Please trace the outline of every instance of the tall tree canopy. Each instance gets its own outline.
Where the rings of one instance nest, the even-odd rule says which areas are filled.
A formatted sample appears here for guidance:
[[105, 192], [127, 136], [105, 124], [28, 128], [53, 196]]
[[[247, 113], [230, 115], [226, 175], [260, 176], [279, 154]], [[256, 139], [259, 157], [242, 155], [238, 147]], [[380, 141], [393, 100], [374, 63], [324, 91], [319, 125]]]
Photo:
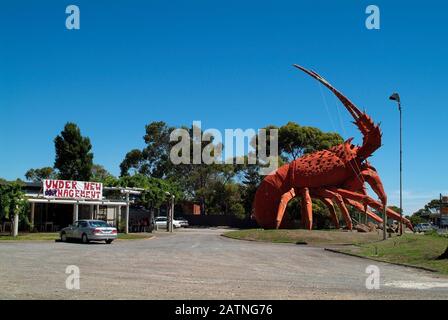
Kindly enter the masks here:
[[320, 150], [332, 148], [330, 147], [343, 143], [343, 139], [339, 134], [331, 132], [323, 132], [319, 129], [314, 127], [301, 126], [294, 122], [288, 122], [287, 124], [279, 128], [279, 151], [286, 159], [290, 161], [298, 158], [305, 154]]
[[25, 178], [29, 181], [35, 182], [39, 182], [46, 179], [54, 179], [57, 177], [57, 173], [55, 171], [52, 167], [42, 167], [44, 168], [30, 169], [25, 173]]
[[176, 201], [183, 200], [183, 194], [180, 190], [179, 186], [173, 181], [166, 179], [161, 179], [147, 176], [147, 175], [136, 173], [136, 174], [124, 176], [117, 179], [106, 179], [105, 184], [106, 186], [117, 187], [139, 188], [144, 189], [141, 196], [138, 201], [147, 208], [157, 208], [167, 201], [168, 198], [166, 193], [168, 192], [176, 197]]
[[91, 151], [92, 147], [89, 137], [83, 137], [79, 128], [76, 124], [68, 122], [65, 126], [62, 132], [54, 139], [56, 155], [54, 167], [59, 170], [59, 177], [62, 179], [87, 181], [91, 178], [93, 162], [93, 154]]
[[[188, 131], [190, 138], [190, 164], [183, 164], [174, 165], [169, 158], [171, 149], [177, 142], [170, 142], [170, 133], [176, 128], [168, 126], [165, 122], [153, 122], [145, 126], [144, 140], [147, 145], [141, 150], [135, 149], [128, 152], [120, 166], [122, 178], [144, 175], [153, 178], [161, 178], [171, 181], [175, 181], [187, 199], [199, 202], [202, 213], [227, 214], [234, 214], [241, 217], [250, 215], [253, 199], [257, 188], [263, 177], [258, 172], [259, 166], [265, 166], [266, 163], [248, 164], [248, 157], [244, 156], [244, 165], [218, 163], [208, 164], [193, 164], [193, 145], [199, 143], [201, 152], [205, 150], [210, 141], [195, 141], [193, 134], [194, 127], [180, 127]], [[267, 127], [267, 150], [270, 156], [269, 138], [271, 134], [270, 129], [279, 129], [279, 152], [282, 156], [275, 159], [280, 165], [307, 153], [323, 149], [327, 149], [344, 141], [337, 133], [325, 133], [316, 128], [308, 127], [302, 127], [295, 123], [291, 122], [279, 128], [271, 125]], [[250, 142], [253, 148], [257, 149], [257, 142], [262, 140], [255, 136]], [[220, 144], [212, 142], [216, 147]], [[213, 157], [221, 156], [213, 153]]]
[[114, 178], [112, 174], [105, 169], [102, 165], [97, 164], [93, 164], [92, 167], [92, 173], [91, 180], [93, 181], [100, 182], [104, 182], [109, 180], [107, 179], [112, 179]]
[[168, 127], [166, 123], [162, 121], [153, 122], [145, 126], [145, 134], [143, 138], [147, 146], [141, 150], [136, 149], [132, 150], [126, 154], [125, 158], [120, 165], [121, 172], [121, 176], [129, 175], [131, 171], [138, 173], [160, 178], [165, 177], [172, 167], [169, 159], [170, 153], [170, 149], [172, 145], [170, 141], [170, 132], [175, 129], [172, 127]]

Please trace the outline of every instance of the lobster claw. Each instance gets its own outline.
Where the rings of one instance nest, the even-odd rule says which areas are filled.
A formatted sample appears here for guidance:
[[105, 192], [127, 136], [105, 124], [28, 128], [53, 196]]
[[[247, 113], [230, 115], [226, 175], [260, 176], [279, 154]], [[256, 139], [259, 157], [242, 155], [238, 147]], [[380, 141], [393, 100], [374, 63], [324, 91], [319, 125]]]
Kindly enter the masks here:
[[338, 98], [355, 120], [354, 122], [363, 135], [363, 145], [360, 149], [358, 155], [362, 158], [367, 158], [377, 149], [381, 146], [381, 132], [378, 125], [376, 125], [373, 121], [366, 113], [362, 112], [346, 97], [342, 93], [336, 89], [325, 79], [315, 72], [295, 64], [293, 66], [301, 70], [320, 82], [330, 90]]

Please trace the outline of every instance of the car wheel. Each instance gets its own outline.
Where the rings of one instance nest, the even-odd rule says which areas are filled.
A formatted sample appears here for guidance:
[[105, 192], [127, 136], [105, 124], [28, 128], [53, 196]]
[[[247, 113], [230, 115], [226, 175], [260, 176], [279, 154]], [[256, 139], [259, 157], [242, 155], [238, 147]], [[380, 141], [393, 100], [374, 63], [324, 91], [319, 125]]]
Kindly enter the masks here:
[[86, 244], [90, 242], [89, 241], [88, 238], [86, 234], [83, 234], [82, 237], [82, 243]]
[[113, 240], [111, 239], [107, 239], [109, 240], [105, 240], [106, 244], [111, 244]]
[[63, 242], [67, 242], [67, 236], [65, 232], [63, 233], [62, 233], [60, 237], [62, 243]]

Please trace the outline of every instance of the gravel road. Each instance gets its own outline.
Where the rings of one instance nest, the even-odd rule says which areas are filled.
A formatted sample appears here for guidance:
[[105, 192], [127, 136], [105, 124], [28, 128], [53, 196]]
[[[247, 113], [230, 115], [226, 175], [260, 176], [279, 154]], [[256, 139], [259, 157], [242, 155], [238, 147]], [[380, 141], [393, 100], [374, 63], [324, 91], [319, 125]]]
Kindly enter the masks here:
[[[220, 229], [183, 229], [171, 234], [159, 231], [153, 239], [139, 240], [119, 240], [110, 245], [49, 242], [0, 242], [0, 299], [448, 299], [448, 279], [429, 272], [356, 258], [326, 251], [321, 248], [289, 244], [276, 244], [241, 241], [224, 238]], [[380, 271], [380, 290], [366, 290], [366, 267], [372, 264], [378, 266]], [[77, 265], [80, 270], [80, 290], [68, 290], [65, 285], [67, 276], [65, 272], [67, 265]]]

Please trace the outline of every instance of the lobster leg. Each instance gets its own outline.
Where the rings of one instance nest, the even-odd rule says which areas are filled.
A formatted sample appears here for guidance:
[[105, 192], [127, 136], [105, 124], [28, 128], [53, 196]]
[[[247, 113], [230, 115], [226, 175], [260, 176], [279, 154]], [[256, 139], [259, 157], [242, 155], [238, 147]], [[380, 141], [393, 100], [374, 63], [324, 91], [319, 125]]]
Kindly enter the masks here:
[[383, 219], [371, 211], [365, 208], [365, 207], [362, 203], [346, 198], [344, 200], [346, 203], [347, 204], [352, 206], [357, 209], [357, 210], [366, 214], [366, 215], [374, 220], [379, 223], [383, 223]]
[[331, 199], [329, 198], [325, 198], [321, 197], [320, 200], [328, 207], [332, 221], [336, 229], [339, 229], [340, 227], [338, 217], [333, 203]]
[[373, 170], [369, 168], [364, 170], [360, 173], [365, 180], [372, 188], [372, 189], [377, 195], [381, 201], [384, 206], [387, 202], [387, 196], [384, 190], [384, 188], [380, 178], [376, 171]]
[[335, 199], [336, 202], [341, 211], [343, 216], [346, 223], [347, 228], [352, 231], [353, 225], [352, 220], [348, 211], [347, 207], [346, 207], [342, 196], [338, 193], [328, 189], [322, 189], [324, 188], [320, 189], [314, 189], [313, 192], [316, 196], [326, 198]]
[[312, 210], [312, 202], [311, 197], [309, 191], [309, 189], [305, 187], [300, 189], [301, 197], [302, 202], [301, 209], [302, 222], [304, 222], [305, 229], [310, 230], [312, 230], [313, 223]]
[[279, 229], [282, 222], [283, 218], [288, 202], [296, 196], [294, 188], [291, 189], [291, 190], [283, 194], [280, 201], [277, 212], [276, 221], [276, 229]]
[[[383, 210], [384, 205], [369, 196], [365, 195], [355, 192], [343, 189], [332, 189], [332, 191], [336, 192], [346, 198], [367, 204], [369, 206], [378, 210]], [[388, 216], [395, 220], [400, 221], [400, 215], [394, 211], [389, 208], [386, 208], [386, 212]], [[402, 218], [402, 222], [406, 224], [412, 231], [413, 227], [409, 220], [405, 218]]]

